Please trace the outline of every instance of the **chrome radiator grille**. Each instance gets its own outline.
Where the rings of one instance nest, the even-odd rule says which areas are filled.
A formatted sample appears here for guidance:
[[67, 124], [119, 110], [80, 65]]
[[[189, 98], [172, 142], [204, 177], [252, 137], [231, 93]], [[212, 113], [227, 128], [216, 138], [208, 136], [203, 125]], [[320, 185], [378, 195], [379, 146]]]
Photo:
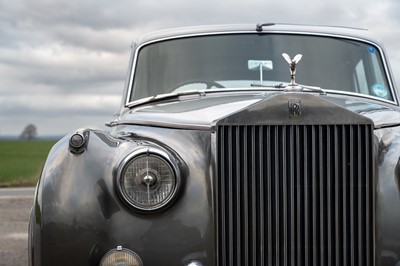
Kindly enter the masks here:
[[341, 125], [241, 126], [221, 125], [217, 126], [217, 154], [218, 176], [216, 182], [216, 200], [217, 260], [219, 266], [248, 265], [282, 266], [335, 265], [341, 266], [352, 265], [373, 265], [374, 255], [374, 212], [374, 193], [372, 133], [372, 125]]

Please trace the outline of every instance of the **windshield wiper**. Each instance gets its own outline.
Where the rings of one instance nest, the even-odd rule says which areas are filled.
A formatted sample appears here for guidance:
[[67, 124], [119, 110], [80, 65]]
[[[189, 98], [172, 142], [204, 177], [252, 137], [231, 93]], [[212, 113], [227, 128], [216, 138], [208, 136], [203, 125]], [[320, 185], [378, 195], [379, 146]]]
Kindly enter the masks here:
[[182, 96], [191, 95], [195, 95], [204, 96], [205, 92], [201, 90], [193, 90], [189, 91], [172, 93], [169, 93], [161, 94], [144, 98], [140, 100], [138, 100], [128, 105], [129, 108], [138, 106], [139, 105], [161, 101], [171, 99], [176, 99]]
[[290, 85], [285, 87], [285, 91], [288, 92], [292, 92], [290, 91], [297, 92], [315, 92], [320, 94], [321, 95], [325, 95], [327, 94], [326, 91], [319, 87], [315, 86], [310, 86], [306, 85], [296, 84], [296, 86], [290, 86]]
[[253, 83], [249, 85], [252, 87], [260, 87], [267, 88], [278, 89], [282, 89], [286, 87], [286, 86], [281, 83], [281, 84], [268, 85], [264, 84], [259, 84]]
[[271, 85], [261, 84], [251, 84], [251, 87], [261, 87], [265, 88], [278, 89], [282, 90], [286, 92], [316, 92], [320, 94], [321, 95], [325, 95], [327, 94], [325, 90], [321, 89], [320, 87], [314, 86], [303, 85], [299, 84], [295, 84], [295, 86], [290, 85], [285, 85], [282, 83], [278, 84]]

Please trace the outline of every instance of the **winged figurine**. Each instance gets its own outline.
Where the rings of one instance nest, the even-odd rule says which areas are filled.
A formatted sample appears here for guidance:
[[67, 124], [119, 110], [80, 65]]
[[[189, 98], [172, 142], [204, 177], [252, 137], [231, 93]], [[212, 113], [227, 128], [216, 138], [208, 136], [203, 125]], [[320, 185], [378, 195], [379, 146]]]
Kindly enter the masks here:
[[297, 54], [292, 60], [289, 55], [285, 53], [282, 54], [283, 57], [287, 62], [289, 64], [291, 77], [291, 81], [289, 85], [290, 86], [295, 86], [297, 85], [295, 82], [296, 67], [297, 65], [300, 61], [302, 57], [302, 54]]

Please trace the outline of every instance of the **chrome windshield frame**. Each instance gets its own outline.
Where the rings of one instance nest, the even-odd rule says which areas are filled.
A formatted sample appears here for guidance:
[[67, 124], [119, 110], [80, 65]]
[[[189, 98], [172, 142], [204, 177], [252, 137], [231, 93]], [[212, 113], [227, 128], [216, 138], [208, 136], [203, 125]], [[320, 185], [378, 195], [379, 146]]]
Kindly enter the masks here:
[[[354, 96], [368, 99], [376, 100], [394, 105], [399, 106], [398, 95], [389, 65], [383, 48], [377, 43], [367, 39], [345, 35], [335, 34], [298, 31], [268, 30], [261, 33], [249, 30], [240, 30], [236, 31], [224, 31], [208, 32], [192, 34], [179, 34], [172, 36], [155, 39], [144, 42], [135, 48], [132, 65], [130, 67], [130, 73], [128, 87], [127, 85], [125, 96], [125, 107], [132, 107], [143, 104], [143, 103], [146, 98], [140, 99], [134, 101], [130, 101], [131, 97], [133, 94], [133, 83], [136, 67], [139, 51], [144, 47], [151, 44], [164, 41], [172, 40], [195, 37], [208, 36], [225, 35], [248, 34], [254, 34], [258, 35], [263, 34], [285, 34], [306, 36], [339, 38], [360, 42], [374, 46], [379, 52], [382, 62], [384, 72], [386, 75], [387, 80], [393, 100], [388, 100], [370, 95], [349, 92], [337, 90], [329, 90], [322, 88], [323, 89], [330, 94], [348, 95], [354, 97]], [[254, 91], [254, 87], [240, 91]], [[158, 95], [147, 97], [148, 99]], [[230, 91], [238, 91], [237, 89], [233, 90], [227, 90]]]

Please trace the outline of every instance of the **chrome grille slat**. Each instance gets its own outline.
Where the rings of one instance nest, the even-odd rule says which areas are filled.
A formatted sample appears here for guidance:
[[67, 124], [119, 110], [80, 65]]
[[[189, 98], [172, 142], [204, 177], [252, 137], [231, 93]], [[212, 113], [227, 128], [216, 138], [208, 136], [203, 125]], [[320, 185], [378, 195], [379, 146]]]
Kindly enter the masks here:
[[372, 125], [368, 124], [362, 125], [261, 125], [251, 126], [221, 125], [217, 126], [217, 155], [218, 174], [216, 186], [217, 265], [280, 265], [297, 266], [320, 265], [373, 265], [373, 182]]

